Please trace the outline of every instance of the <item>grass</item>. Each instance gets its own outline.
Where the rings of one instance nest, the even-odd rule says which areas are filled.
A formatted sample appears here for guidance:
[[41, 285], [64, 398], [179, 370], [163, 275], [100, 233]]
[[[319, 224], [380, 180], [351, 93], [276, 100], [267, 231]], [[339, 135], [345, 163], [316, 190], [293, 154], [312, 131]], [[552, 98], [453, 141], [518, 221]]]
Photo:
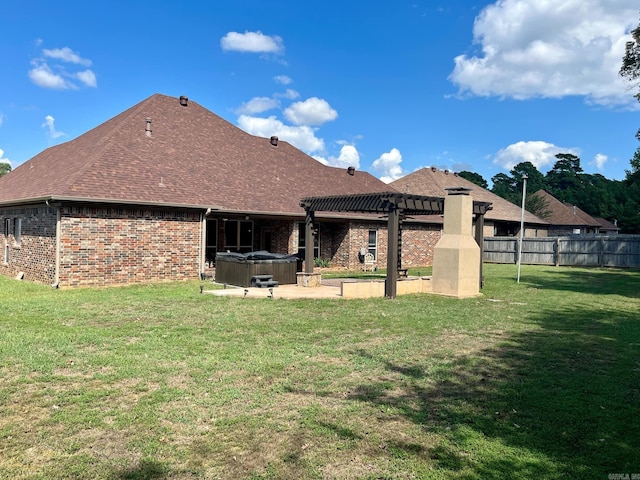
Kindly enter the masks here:
[[234, 478], [261, 479], [375, 479], [386, 478], [467, 479], [605, 479], [614, 474], [640, 474], [640, 271], [522, 266], [521, 283], [515, 283], [515, 266], [486, 265], [483, 297], [463, 300], [433, 296], [405, 296], [392, 300], [266, 300], [199, 295], [199, 282], [103, 289], [61, 290], [0, 278], [0, 479], [155, 479]]

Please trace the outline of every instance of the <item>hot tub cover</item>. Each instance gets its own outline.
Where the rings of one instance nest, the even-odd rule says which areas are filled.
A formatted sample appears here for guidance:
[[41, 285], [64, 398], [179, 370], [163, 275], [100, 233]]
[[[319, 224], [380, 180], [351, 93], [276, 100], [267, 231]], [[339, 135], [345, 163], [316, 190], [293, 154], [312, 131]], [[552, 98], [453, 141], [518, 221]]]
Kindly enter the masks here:
[[216, 258], [218, 260], [228, 261], [240, 263], [244, 263], [256, 261], [271, 261], [269, 263], [289, 263], [296, 262], [299, 258], [294, 254], [283, 254], [273, 253], [263, 250], [261, 251], [257, 251], [245, 253], [245, 254], [233, 252], [223, 252], [217, 253]]

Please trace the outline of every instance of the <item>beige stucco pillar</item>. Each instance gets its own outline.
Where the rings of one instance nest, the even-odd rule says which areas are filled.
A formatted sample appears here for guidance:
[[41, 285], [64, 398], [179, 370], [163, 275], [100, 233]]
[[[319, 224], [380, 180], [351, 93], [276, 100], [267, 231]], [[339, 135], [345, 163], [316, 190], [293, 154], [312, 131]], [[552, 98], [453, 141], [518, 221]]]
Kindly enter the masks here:
[[473, 200], [465, 189], [453, 189], [445, 199], [443, 235], [435, 247], [432, 273], [433, 293], [461, 297], [479, 296], [480, 249], [472, 234], [473, 206]]

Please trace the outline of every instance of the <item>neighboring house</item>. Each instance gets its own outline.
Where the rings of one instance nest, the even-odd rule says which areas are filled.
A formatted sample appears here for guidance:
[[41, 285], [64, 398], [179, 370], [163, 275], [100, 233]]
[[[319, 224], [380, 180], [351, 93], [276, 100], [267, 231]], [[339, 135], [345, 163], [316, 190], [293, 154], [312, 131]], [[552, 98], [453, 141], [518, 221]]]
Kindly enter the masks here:
[[[522, 209], [508, 201], [448, 170], [440, 170], [434, 167], [427, 167], [414, 172], [391, 183], [394, 188], [403, 193], [432, 196], [445, 196], [448, 188], [462, 187], [472, 189], [470, 193], [474, 200], [492, 203], [492, 209], [485, 214], [483, 237], [498, 236], [515, 236], [519, 235], [522, 217]], [[525, 236], [534, 237], [546, 237], [549, 225], [547, 221], [525, 210], [524, 217]]]
[[599, 233], [609, 235], [614, 234], [618, 234], [620, 229], [617, 225], [617, 221], [611, 222], [603, 218], [599, 217], [593, 217], [600, 225]]
[[558, 236], [576, 234], [590, 234], [599, 233], [602, 225], [598, 221], [576, 206], [557, 199], [548, 192], [544, 190], [540, 190], [532, 194], [532, 197], [536, 197], [540, 199], [548, 213], [546, 217], [549, 223], [549, 236]]
[[[367, 172], [325, 166], [282, 140], [254, 137], [185, 97], [177, 98], [156, 94], [71, 141], [49, 148], [0, 178], [0, 220], [4, 228], [0, 240], [0, 273], [63, 287], [112, 285], [196, 278], [211, 274], [217, 251], [245, 252], [258, 250], [303, 255], [309, 245], [304, 234], [305, 211], [299, 205], [303, 197], [395, 191]], [[315, 218], [314, 256], [329, 260], [333, 266], [361, 267], [366, 252], [373, 252], [377, 265], [386, 265], [386, 220], [376, 215], [358, 214], [350, 215], [326, 213]], [[403, 266], [430, 265], [434, 245], [440, 237], [442, 218], [409, 219], [403, 223]]]

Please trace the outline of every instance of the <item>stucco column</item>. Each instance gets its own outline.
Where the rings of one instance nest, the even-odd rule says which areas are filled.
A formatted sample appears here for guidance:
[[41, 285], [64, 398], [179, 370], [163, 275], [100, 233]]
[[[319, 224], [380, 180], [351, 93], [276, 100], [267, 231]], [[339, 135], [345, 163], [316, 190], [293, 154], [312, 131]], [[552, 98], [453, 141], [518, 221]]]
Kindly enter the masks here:
[[475, 296], [479, 294], [480, 249], [472, 234], [473, 201], [467, 189], [452, 189], [445, 199], [443, 235], [435, 247], [432, 273], [433, 293], [461, 297]]

